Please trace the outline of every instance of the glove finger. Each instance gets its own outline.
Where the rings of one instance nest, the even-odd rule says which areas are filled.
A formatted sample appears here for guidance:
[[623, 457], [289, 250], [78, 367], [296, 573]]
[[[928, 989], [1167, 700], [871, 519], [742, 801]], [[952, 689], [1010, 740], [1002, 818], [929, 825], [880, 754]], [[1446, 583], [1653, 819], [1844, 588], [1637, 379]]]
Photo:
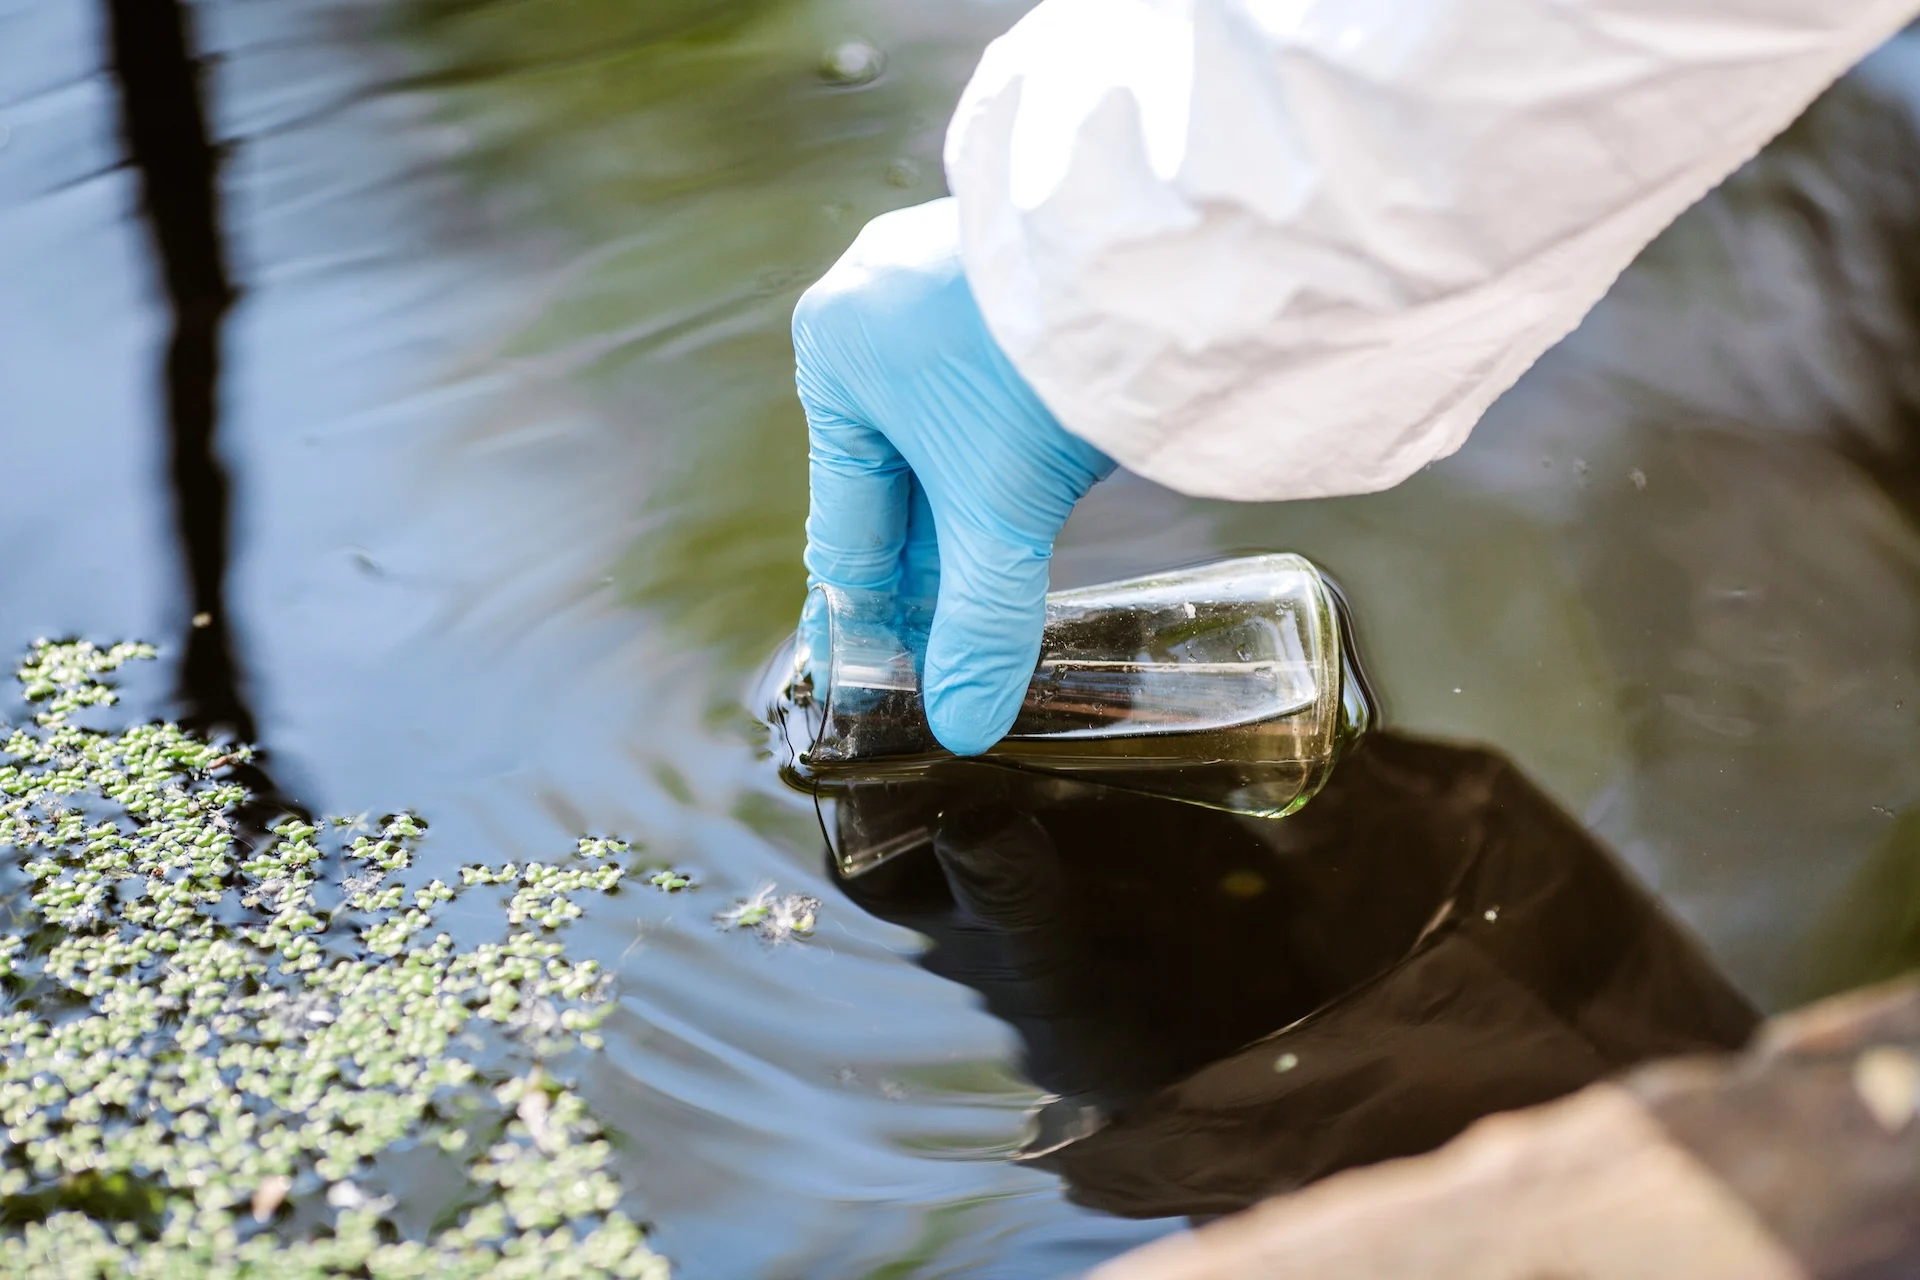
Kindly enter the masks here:
[[909, 599], [931, 600], [937, 597], [940, 578], [940, 560], [936, 526], [924, 485], [915, 476], [912, 481], [898, 593]]
[[805, 559], [810, 582], [824, 582], [847, 588], [892, 591], [897, 585], [907, 536], [911, 477], [907, 464], [883, 433], [869, 425], [825, 411], [808, 408], [810, 498]]
[[923, 684], [930, 727], [943, 746], [961, 756], [982, 753], [1006, 734], [1014, 721], [1038, 661], [1051, 551], [999, 537], [973, 533], [946, 537], [941, 546], [941, 581], [930, 636]]

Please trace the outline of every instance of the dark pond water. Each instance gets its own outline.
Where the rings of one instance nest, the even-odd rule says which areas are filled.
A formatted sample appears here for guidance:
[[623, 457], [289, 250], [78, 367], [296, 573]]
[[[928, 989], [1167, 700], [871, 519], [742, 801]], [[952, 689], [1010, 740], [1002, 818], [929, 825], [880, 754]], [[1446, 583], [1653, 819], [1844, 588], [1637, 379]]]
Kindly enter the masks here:
[[[0, 0], [0, 650], [49, 634], [161, 641], [166, 668], [135, 688], [141, 708], [251, 727], [279, 792], [324, 812], [417, 810], [434, 823], [427, 854], [452, 863], [552, 855], [585, 830], [623, 834], [700, 875], [695, 895], [624, 895], [596, 907], [572, 944], [617, 966], [621, 1007], [582, 1086], [623, 1139], [621, 1177], [686, 1276], [1046, 1276], [1072, 1272], [1270, 1186], [1436, 1139], [1486, 1106], [1550, 1094], [1642, 1054], [1738, 1037], [1748, 1000], [1771, 1009], [1920, 959], [1920, 89], [1920, 54], [1898, 41], [1642, 259], [1588, 324], [1501, 402], [1462, 453], [1387, 495], [1283, 507], [1198, 503], [1123, 476], [1099, 488], [1067, 529], [1055, 575], [1066, 586], [1253, 547], [1304, 551], [1343, 582], [1392, 727], [1299, 822], [1260, 830], [1197, 811], [1013, 787], [926, 853], [846, 886], [830, 877], [811, 805], [780, 788], [737, 704], [743, 679], [797, 611], [805, 455], [785, 333], [792, 300], [873, 213], [936, 196], [945, 112], [982, 44], [1019, 14], [1018, 0], [494, 0], [207, 0], [191, 5], [219, 165], [211, 235], [154, 61], [130, 138], [173, 196], [156, 242], [128, 158], [104, 4]], [[713, 910], [766, 885], [823, 899], [813, 938], [776, 947], [712, 928]], [[858, 39], [885, 53], [884, 74], [863, 86], [822, 78], [821, 51]], [[1280, 1048], [1243, 1044], [1363, 986]], [[1607, 861], [1606, 848], [1691, 932], [1699, 951]], [[1433, 1073], [1431, 1062], [1499, 1060], [1509, 1075]]]

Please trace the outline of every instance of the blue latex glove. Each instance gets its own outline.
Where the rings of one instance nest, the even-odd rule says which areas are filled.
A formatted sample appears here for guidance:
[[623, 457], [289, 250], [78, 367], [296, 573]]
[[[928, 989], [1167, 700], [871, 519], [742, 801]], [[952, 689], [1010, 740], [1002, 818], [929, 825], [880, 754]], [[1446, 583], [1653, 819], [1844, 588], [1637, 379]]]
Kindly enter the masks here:
[[944, 746], [959, 754], [981, 753], [1009, 731], [1038, 658], [1052, 545], [1075, 503], [1115, 465], [1102, 452], [1063, 429], [1009, 362], [984, 325], [959, 261], [957, 211], [948, 199], [881, 216], [868, 225], [840, 261], [802, 297], [793, 319], [798, 391], [809, 423], [811, 500], [805, 561], [812, 581], [937, 598], [922, 682], [930, 727]]

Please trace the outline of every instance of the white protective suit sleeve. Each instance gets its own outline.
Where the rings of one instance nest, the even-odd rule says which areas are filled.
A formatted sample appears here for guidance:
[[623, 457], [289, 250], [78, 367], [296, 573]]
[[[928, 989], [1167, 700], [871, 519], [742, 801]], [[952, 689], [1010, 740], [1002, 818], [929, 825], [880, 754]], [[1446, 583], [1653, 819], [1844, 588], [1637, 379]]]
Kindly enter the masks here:
[[985, 53], [948, 131], [945, 166], [960, 209], [965, 269], [992, 334], [1064, 425], [1144, 476], [1192, 494], [1240, 499], [1302, 498], [1380, 490], [1460, 446], [1488, 405], [1575, 325], [1648, 241], [1791, 122], [1810, 101], [1920, 9], [1920, 0], [1045, 0]]

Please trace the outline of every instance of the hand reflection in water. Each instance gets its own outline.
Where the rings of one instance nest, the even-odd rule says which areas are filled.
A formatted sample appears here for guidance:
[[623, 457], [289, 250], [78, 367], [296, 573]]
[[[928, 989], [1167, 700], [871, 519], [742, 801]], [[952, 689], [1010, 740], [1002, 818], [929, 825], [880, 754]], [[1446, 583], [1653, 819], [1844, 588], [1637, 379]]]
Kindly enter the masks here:
[[926, 968], [971, 987], [1022, 1036], [1030, 1078], [1053, 1094], [1020, 1158], [1061, 1173], [1076, 1201], [1127, 1216], [1219, 1214], [1354, 1165], [1432, 1149], [1484, 1114], [1550, 1099], [1647, 1057], [1739, 1046], [1756, 1023], [1756, 1013], [1601, 846], [1497, 753], [1375, 733], [1353, 749], [1319, 797], [1300, 814], [1272, 823], [967, 763], [922, 781], [868, 785], [842, 795], [834, 816], [842, 864], [870, 849], [898, 854], [842, 884], [859, 906], [929, 936]]

